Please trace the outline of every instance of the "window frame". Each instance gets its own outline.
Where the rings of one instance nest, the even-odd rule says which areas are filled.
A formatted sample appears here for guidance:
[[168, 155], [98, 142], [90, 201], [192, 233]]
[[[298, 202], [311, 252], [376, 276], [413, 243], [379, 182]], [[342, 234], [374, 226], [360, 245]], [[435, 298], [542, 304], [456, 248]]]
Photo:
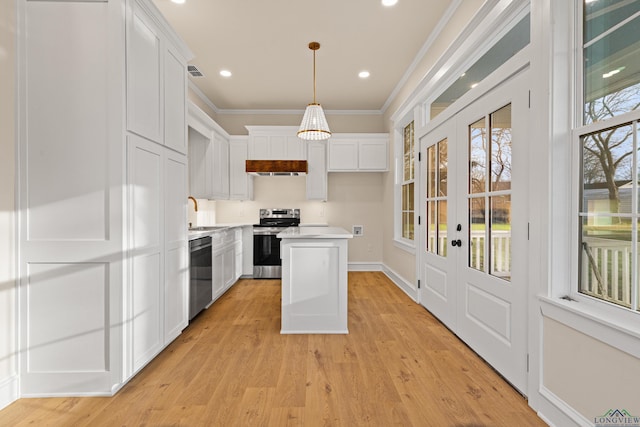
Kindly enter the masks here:
[[[401, 120], [395, 123], [394, 130], [394, 159], [395, 169], [394, 192], [394, 246], [415, 255], [418, 242], [418, 211], [416, 208], [416, 201], [418, 200], [419, 158], [418, 142], [416, 138], [416, 131], [419, 122], [416, 118], [416, 111], [406, 116]], [[403, 237], [403, 220], [402, 193], [403, 185], [413, 181], [414, 195], [414, 240]], [[404, 130], [412, 121], [414, 125], [413, 160], [414, 177], [412, 181], [404, 181]]]
[[[640, 109], [621, 114], [608, 119], [586, 124], [584, 122], [584, 21], [584, 0], [575, 0], [573, 43], [574, 53], [572, 66], [575, 78], [570, 96], [573, 111], [571, 126], [570, 148], [571, 164], [571, 258], [570, 284], [567, 294], [569, 299], [581, 303], [588, 313], [587, 317], [618, 325], [624, 329], [640, 331], [637, 325], [640, 312], [596, 297], [585, 294], [580, 292], [580, 224], [583, 218], [581, 195], [582, 185], [582, 162], [581, 145], [583, 136], [637, 122], [636, 132], [640, 131]], [[635, 293], [632, 285], [632, 299], [640, 291], [640, 284], [636, 283]], [[640, 214], [636, 218], [640, 222]]]

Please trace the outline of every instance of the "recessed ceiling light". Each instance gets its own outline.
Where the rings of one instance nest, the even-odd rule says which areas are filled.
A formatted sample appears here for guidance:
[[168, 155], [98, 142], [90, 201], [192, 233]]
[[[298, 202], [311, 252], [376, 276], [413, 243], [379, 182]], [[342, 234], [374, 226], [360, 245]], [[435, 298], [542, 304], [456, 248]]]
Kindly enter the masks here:
[[173, 3], [178, 4], [184, 4], [186, 0], [171, 0]]
[[479, 83], [474, 83], [470, 85], [470, 89], [471, 87], [472, 89], [476, 87], [478, 84]]
[[220, 73], [221, 76], [226, 77], [231, 77], [232, 75], [232, 73], [230, 71], [226, 70], [221, 70]]
[[394, 5], [399, 1], [397, 0], [382, 0], [382, 5], [389, 7]]
[[361, 78], [364, 79], [369, 77], [370, 76], [370, 72], [366, 71], [362, 71], [357, 75]]

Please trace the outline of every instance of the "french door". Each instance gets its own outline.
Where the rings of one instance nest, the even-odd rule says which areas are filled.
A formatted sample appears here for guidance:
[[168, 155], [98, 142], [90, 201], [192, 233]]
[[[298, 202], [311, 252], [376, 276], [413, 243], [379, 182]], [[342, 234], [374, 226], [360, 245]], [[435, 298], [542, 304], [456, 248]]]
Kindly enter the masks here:
[[420, 274], [421, 278], [420, 302], [516, 387], [522, 392], [526, 390], [527, 353], [526, 349], [527, 313], [527, 254], [528, 224], [527, 193], [528, 95], [527, 78], [525, 70], [483, 96], [427, 134], [420, 138], [421, 172]]

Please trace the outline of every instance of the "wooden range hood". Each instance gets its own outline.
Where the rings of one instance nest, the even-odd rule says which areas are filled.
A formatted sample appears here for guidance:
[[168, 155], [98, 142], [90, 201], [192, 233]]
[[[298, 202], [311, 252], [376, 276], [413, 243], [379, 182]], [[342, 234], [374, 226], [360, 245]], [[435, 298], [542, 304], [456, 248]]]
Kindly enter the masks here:
[[308, 170], [307, 160], [246, 160], [246, 172], [254, 175], [263, 176], [292, 176], [307, 175]]

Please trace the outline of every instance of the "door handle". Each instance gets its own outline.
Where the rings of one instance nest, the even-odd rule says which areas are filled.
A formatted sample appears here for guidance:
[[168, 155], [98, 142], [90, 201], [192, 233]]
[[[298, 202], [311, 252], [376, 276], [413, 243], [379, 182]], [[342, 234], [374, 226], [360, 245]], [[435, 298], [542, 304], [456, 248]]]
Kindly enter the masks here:
[[451, 244], [454, 248], [456, 246], [461, 247], [462, 243], [460, 239], [456, 239], [458, 240], [452, 240]]

